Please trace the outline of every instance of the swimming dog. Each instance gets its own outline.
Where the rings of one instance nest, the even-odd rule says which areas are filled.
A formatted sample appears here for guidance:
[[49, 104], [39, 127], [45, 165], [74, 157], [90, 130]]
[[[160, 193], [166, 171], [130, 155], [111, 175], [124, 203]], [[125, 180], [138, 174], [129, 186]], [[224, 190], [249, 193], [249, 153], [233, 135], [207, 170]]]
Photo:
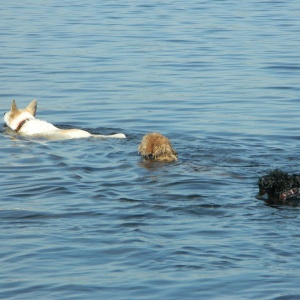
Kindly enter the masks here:
[[258, 181], [259, 191], [259, 196], [267, 195], [268, 198], [267, 201], [273, 203], [286, 203], [295, 200], [299, 200], [300, 194], [300, 175], [296, 174], [289, 175], [289, 174], [280, 170], [276, 169], [264, 176], [260, 177]]
[[31, 101], [28, 106], [24, 109], [18, 109], [15, 100], [12, 100], [11, 108], [10, 111], [4, 114], [4, 121], [8, 127], [17, 133], [26, 136], [33, 136], [42, 137], [50, 139], [63, 139], [86, 138], [90, 137], [109, 138], [126, 138], [125, 134], [119, 133], [111, 135], [100, 135], [92, 134], [84, 130], [78, 129], [60, 129], [52, 124], [45, 121], [41, 120], [35, 118], [37, 107], [37, 101], [35, 100]]
[[173, 148], [169, 139], [159, 133], [149, 133], [144, 136], [139, 146], [138, 147], [138, 151], [142, 156], [145, 160], [154, 161], [166, 162], [170, 162], [177, 161], [178, 157], [177, 153]]

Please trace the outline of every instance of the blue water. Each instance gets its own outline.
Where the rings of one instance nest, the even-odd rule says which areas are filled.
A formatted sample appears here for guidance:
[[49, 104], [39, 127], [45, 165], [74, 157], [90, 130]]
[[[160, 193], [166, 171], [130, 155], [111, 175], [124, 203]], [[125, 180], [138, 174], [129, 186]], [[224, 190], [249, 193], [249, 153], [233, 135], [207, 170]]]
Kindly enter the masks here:
[[[87, 139], [64, 141], [33, 140], [14, 136], [2, 127], [0, 137], [1, 200], [0, 205], [0, 299], [226, 299], [300, 299], [300, 253], [299, 246], [300, 206], [270, 206], [256, 198], [258, 177], [275, 168], [279, 168], [290, 173], [299, 172], [300, 135], [299, 126], [300, 104], [300, 1], [199, 1], [57, 1], [10, 0], [0, 5], [0, 111], [7, 112], [13, 97], [22, 108], [33, 99], [38, 99], [38, 117], [59, 126], [76, 127], [103, 134], [123, 132], [129, 137], [125, 140], [109, 140]], [[136, 151], [143, 134], [158, 130], [170, 138], [179, 155], [179, 161], [171, 164], [143, 164]]]

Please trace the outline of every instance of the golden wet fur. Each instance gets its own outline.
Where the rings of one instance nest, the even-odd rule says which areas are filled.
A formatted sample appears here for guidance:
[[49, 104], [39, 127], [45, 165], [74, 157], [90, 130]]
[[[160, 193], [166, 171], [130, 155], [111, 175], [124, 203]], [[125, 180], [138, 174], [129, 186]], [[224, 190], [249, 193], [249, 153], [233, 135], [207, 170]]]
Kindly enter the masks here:
[[176, 152], [173, 148], [169, 139], [159, 133], [149, 133], [144, 136], [138, 148], [138, 151], [142, 156], [145, 160], [159, 161], [164, 162], [168, 162], [177, 161], [178, 157]]

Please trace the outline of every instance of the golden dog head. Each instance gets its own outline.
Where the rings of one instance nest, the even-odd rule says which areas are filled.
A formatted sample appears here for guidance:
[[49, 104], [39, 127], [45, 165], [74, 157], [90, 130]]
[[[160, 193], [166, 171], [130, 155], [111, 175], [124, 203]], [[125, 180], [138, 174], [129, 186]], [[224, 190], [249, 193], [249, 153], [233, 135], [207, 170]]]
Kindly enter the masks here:
[[159, 133], [149, 133], [144, 136], [138, 148], [138, 151], [142, 156], [145, 160], [159, 161], [164, 162], [168, 162], [177, 161], [178, 157], [176, 152], [173, 148], [169, 139]]

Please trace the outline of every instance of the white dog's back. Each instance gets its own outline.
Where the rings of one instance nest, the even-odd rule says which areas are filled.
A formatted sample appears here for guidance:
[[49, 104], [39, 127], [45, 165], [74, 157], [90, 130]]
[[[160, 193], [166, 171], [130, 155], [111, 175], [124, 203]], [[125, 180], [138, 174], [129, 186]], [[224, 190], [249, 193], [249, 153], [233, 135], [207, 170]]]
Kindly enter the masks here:
[[29, 119], [29, 120], [25, 122], [20, 130], [22, 134], [31, 135], [49, 133], [54, 132], [60, 130], [52, 124], [42, 120], [36, 119]]

